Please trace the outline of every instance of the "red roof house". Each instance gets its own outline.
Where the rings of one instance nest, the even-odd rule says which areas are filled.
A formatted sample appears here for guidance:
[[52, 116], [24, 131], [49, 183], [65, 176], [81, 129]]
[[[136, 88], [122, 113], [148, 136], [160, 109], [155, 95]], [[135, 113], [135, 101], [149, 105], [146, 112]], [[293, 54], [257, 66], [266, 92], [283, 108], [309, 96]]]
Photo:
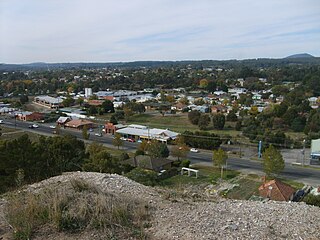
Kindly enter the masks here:
[[263, 183], [259, 188], [259, 193], [262, 197], [277, 201], [287, 201], [291, 200], [294, 193], [295, 193], [295, 189], [291, 187], [291, 186], [280, 181], [275, 179], [268, 182]]

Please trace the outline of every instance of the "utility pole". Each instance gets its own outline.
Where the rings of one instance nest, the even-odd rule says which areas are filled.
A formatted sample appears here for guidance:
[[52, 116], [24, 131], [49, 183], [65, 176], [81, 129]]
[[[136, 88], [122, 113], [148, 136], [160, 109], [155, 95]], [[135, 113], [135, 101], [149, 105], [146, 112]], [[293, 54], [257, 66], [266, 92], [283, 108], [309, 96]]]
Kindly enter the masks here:
[[262, 154], [261, 155], [262, 146], [262, 142], [260, 139], [258, 147], [258, 158], [261, 158]]
[[305, 166], [305, 144], [306, 140], [304, 138], [303, 143], [303, 149], [302, 153], [303, 157], [302, 155], [303, 158], [302, 161], [302, 165]]

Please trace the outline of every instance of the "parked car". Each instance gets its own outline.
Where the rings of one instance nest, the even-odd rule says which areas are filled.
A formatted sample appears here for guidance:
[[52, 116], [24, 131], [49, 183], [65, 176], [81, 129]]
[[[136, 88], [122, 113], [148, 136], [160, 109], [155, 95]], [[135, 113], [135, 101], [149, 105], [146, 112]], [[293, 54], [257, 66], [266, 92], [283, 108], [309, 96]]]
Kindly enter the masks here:
[[55, 125], [51, 125], [49, 126], [51, 129], [55, 129], [57, 127]]
[[128, 138], [127, 141], [131, 142], [135, 142], [135, 140], [130, 138]]
[[198, 153], [199, 151], [199, 150], [195, 148], [191, 148], [190, 151], [191, 152], [193, 152]]
[[3, 124], [4, 123], [3, 120], [0, 120], [0, 124]]
[[39, 126], [40, 125], [36, 124], [31, 125], [34, 127], [32, 128], [39, 128]]
[[139, 143], [142, 143], [142, 140], [140, 139], [136, 141]]
[[90, 127], [89, 132], [92, 132], [95, 131], [91, 128]]
[[123, 137], [120, 137], [120, 140], [127, 141], [127, 138]]
[[95, 133], [95, 137], [96, 136], [102, 137], [102, 134], [100, 133]]

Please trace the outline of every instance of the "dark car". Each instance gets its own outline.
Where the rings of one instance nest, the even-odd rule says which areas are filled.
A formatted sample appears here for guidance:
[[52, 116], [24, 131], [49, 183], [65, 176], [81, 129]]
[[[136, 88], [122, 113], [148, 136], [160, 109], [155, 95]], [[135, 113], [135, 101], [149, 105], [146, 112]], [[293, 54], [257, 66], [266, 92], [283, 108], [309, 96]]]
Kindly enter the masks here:
[[304, 190], [298, 190], [294, 195], [292, 201], [295, 202], [300, 202], [302, 200], [306, 193]]
[[35, 127], [33, 125], [29, 125], [28, 128], [32, 128], [31, 129]]

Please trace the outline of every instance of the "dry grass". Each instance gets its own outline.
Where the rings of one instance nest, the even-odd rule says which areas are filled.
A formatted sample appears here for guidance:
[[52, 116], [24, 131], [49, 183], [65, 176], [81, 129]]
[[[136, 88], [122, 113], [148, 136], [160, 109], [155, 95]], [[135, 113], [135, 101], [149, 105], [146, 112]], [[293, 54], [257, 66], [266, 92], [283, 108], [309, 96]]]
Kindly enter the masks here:
[[146, 237], [143, 231], [143, 227], [148, 219], [148, 207], [144, 202], [119, 196], [113, 194], [101, 192], [97, 187], [89, 184], [82, 180], [73, 180], [67, 186], [56, 188], [47, 188], [37, 193], [25, 192], [14, 194], [9, 198], [8, 204], [6, 210], [6, 217], [13, 229], [15, 239], [29, 239], [33, 236], [37, 236], [37, 230], [44, 226], [48, 227], [54, 231], [67, 232], [70, 234], [94, 230], [103, 232], [107, 238], [121, 236], [121, 239], [143, 239]]

